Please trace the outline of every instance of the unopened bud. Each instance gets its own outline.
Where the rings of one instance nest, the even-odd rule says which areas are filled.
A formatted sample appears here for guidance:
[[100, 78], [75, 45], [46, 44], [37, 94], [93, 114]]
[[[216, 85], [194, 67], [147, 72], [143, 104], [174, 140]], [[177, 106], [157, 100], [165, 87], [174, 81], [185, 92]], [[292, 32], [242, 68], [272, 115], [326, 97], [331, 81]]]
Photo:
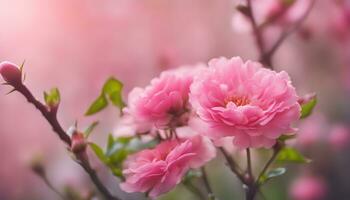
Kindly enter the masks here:
[[82, 133], [77, 132], [73, 133], [72, 137], [72, 141], [71, 150], [74, 154], [78, 154], [82, 152], [85, 152], [87, 145], [86, 140], [83, 133]]
[[17, 65], [7, 61], [3, 61], [5, 62], [0, 63], [0, 73], [4, 80], [11, 85], [13, 85], [14, 86], [22, 83], [22, 73], [20, 69]]

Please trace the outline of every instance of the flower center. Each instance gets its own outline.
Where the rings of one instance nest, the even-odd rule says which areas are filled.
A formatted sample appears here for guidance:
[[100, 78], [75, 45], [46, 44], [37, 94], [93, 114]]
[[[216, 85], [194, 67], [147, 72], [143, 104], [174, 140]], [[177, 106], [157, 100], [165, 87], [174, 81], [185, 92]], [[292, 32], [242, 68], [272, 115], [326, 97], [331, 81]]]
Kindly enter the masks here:
[[230, 102], [232, 102], [237, 106], [244, 106], [250, 103], [250, 101], [247, 97], [243, 96], [239, 97], [235, 96], [228, 96], [230, 97], [226, 97], [224, 100], [225, 105], [226, 105]]

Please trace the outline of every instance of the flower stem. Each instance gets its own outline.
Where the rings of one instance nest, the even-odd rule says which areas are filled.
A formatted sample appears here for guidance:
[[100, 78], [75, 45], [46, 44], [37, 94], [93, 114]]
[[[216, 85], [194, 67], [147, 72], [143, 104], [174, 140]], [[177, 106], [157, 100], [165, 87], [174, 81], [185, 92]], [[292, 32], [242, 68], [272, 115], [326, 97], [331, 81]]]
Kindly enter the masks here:
[[240, 171], [237, 164], [236, 163], [232, 157], [228, 154], [224, 148], [220, 147], [219, 150], [221, 151], [225, 158], [228, 164], [228, 165], [233, 173], [235, 174], [242, 183], [246, 184], [246, 181], [243, 174]]
[[201, 169], [202, 174], [202, 178], [206, 189], [207, 191], [208, 196], [208, 200], [215, 200], [217, 199], [213, 192], [213, 191], [210, 185], [206, 171], [204, 165]]
[[189, 181], [185, 182], [183, 182], [183, 183], [189, 191], [196, 195], [197, 197], [198, 195], [198, 198], [202, 200], [206, 199], [205, 195], [203, 195], [203, 193]]
[[251, 157], [250, 148], [248, 148], [246, 149], [247, 159], [247, 172], [250, 178], [254, 177], [253, 176], [252, 169], [251, 161]]

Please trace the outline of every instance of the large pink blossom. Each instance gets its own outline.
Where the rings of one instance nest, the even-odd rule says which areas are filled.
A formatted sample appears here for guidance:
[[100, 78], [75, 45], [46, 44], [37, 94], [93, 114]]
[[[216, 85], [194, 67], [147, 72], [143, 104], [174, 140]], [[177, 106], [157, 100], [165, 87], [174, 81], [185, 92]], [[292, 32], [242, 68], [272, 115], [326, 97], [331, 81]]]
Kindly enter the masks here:
[[137, 131], [142, 132], [148, 131], [154, 128], [160, 128], [176, 126], [180, 125], [184, 122], [189, 109], [188, 104], [190, 83], [191, 85], [194, 73], [201, 67], [199, 66], [195, 67], [183, 67], [166, 71], [161, 73], [160, 77], [155, 78], [152, 80], [150, 85], [145, 88], [134, 88], [130, 93], [128, 97], [128, 106], [124, 111], [131, 116], [133, 121], [137, 126]]
[[183, 140], [168, 140], [161, 143], [153, 149], [149, 150], [144, 150], [133, 155], [132, 155], [127, 159], [123, 173], [126, 177], [126, 181], [120, 185], [122, 189], [127, 192], [149, 192], [149, 197], [154, 198], [169, 191], [179, 183], [186, 172], [191, 168], [198, 168], [202, 166], [216, 155], [214, 147], [208, 139], [198, 135], [191, 138]]
[[209, 62], [209, 68], [201, 71], [195, 78], [191, 87], [190, 98], [190, 102], [201, 120], [192, 120], [197, 122], [192, 124], [196, 130], [199, 126], [200, 131], [213, 139], [218, 139], [228, 136], [234, 136], [233, 143], [240, 148], [255, 147], [271, 147], [279, 136], [292, 132], [291, 123], [299, 119], [300, 113], [300, 106], [297, 101], [298, 97], [287, 73], [283, 71], [278, 73], [263, 67], [260, 63], [249, 61], [244, 63], [241, 58], [237, 57], [230, 59], [222, 58], [218, 59], [214, 59]]

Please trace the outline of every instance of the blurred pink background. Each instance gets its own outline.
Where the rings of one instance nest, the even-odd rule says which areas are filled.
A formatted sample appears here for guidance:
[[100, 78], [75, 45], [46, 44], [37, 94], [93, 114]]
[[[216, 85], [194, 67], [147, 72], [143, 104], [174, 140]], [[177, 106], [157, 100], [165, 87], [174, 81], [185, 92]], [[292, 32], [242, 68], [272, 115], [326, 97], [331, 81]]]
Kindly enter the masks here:
[[[97, 96], [104, 81], [111, 75], [121, 80], [125, 85], [124, 96], [133, 86], [143, 86], [163, 69], [201, 62], [206, 62], [212, 58], [220, 56], [240, 56], [246, 59], [257, 59], [256, 47], [250, 33], [238, 30], [232, 26], [232, 20], [237, 12], [234, 8], [238, 1], [226, 0], [217, 1], [207, 0], [117, 0], [94, 1], [90, 0], [50, 0], [0, 0], [0, 61], [8, 60], [20, 64], [25, 60], [26, 83], [38, 98], [42, 98], [42, 92], [56, 86], [60, 88], [62, 101], [59, 118], [63, 126], [67, 128], [77, 119], [80, 127], [85, 127], [97, 117], [83, 117], [90, 102]], [[290, 37], [277, 53], [274, 59], [276, 69], [288, 71], [301, 95], [311, 92], [316, 92], [319, 98], [318, 117], [308, 119], [311, 124], [302, 126], [301, 130], [309, 130], [318, 137], [318, 125], [320, 118], [330, 124], [343, 124], [347, 130], [350, 117], [349, 95], [350, 87], [350, 32], [349, 27], [339, 22], [339, 8], [330, 0], [320, 0], [303, 27], [310, 32], [311, 36], [308, 40], [297, 33]], [[68, 183], [83, 188], [88, 179], [82, 170], [70, 159], [62, 145], [38, 112], [17, 93], [4, 96], [10, 88], [0, 86], [0, 159], [0, 199], [40, 199], [53, 199], [57, 197], [28, 169], [28, 162], [32, 156], [38, 153], [44, 156], [49, 176], [54, 184], [60, 186]], [[101, 124], [92, 138], [103, 144], [107, 132], [113, 130], [117, 117], [116, 109], [110, 108], [96, 116], [101, 119]], [[321, 170], [349, 169], [349, 158]], [[336, 191], [349, 195], [349, 191], [341, 190], [350, 180], [350, 173], [345, 171], [348, 180], [335, 191], [330, 188], [330, 196], [337, 197]], [[345, 150], [336, 153], [344, 156], [349, 149], [345, 144]], [[332, 179], [327, 179], [330, 183], [339, 180], [335, 174]], [[330, 146], [324, 142], [310, 141], [322, 145]], [[323, 128], [326, 135], [333, 131]], [[313, 136], [308, 137], [306, 132], [304, 137], [310, 140]], [[117, 188], [113, 183], [111, 188]]]

